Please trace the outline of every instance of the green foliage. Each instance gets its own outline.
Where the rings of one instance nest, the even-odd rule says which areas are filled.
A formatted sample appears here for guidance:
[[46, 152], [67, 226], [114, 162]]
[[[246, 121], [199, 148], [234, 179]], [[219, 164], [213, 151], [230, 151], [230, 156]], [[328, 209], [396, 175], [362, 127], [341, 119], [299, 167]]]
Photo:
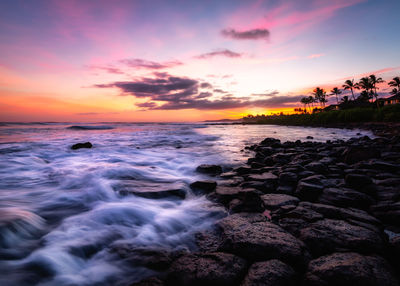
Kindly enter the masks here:
[[400, 122], [400, 103], [395, 105], [391, 105], [385, 106], [379, 110], [375, 108], [355, 108], [344, 110], [338, 110], [326, 111], [310, 114], [298, 114], [274, 116], [267, 116], [263, 118], [255, 119], [254, 123], [285, 125], [306, 125], [310, 126], [329, 125], [363, 122], [373, 122], [377, 121], [382, 122]]

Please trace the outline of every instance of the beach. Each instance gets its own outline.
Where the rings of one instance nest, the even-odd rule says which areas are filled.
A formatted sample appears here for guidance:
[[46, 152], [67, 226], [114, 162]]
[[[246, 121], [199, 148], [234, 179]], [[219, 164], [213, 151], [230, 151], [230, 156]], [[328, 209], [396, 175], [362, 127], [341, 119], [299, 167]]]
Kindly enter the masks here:
[[[381, 275], [368, 285], [397, 285], [392, 269], [396, 263], [398, 247], [397, 192], [394, 188], [399, 180], [398, 136], [383, 130], [348, 129], [289, 127], [269, 125], [163, 124], [98, 123], [93, 124], [34, 123], [30, 124], [3, 124], [1, 140], [2, 171], [1, 176], [0, 266], [8, 272], [0, 275], [0, 281], [17, 285], [128, 285], [135, 283], [142, 285], [255, 285], [254, 279], [272, 279], [271, 285], [297, 285], [303, 281], [313, 286], [321, 276], [320, 260], [327, 259], [330, 266], [344, 252], [349, 262], [375, 268]], [[349, 265], [346, 274], [371, 281], [371, 275]], [[91, 142], [92, 148], [70, 149], [75, 143]], [[357, 157], [357, 151], [344, 151], [351, 147], [370, 148]], [[335, 270], [328, 269], [337, 280]]]

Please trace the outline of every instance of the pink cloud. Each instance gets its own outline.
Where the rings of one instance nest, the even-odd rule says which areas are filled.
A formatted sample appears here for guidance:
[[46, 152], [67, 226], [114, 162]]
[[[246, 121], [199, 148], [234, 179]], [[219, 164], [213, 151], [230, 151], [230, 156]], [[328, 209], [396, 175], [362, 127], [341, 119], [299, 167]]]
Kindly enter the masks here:
[[312, 54], [307, 57], [308, 59], [312, 59], [321, 57], [325, 55], [326, 54], [320, 53], [318, 54]]

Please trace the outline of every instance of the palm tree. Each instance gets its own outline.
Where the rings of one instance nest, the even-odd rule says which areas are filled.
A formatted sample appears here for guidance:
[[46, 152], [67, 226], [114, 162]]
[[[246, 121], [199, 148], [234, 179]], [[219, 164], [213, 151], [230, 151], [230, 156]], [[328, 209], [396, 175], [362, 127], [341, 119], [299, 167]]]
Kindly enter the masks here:
[[[376, 103], [378, 98], [377, 89], [378, 89], [377, 84], [382, 83], [385, 81], [380, 77], [377, 78], [374, 74], [373, 74], [369, 76], [372, 87], [374, 91], [375, 101]], [[379, 105], [378, 106], [379, 108]]]
[[395, 77], [392, 79], [393, 80], [389, 82], [388, 85], [393, 87], [397, 87], [398, 92], [400, 89], [400, 79], [399, 77]]
[[307, 104], [309, 104], [308, 99], [308, 97], [303, 97], [303, 99], [302, 97], [300, 101], [303, 105], [304, 104], [306, 112], [307, 110]]
[[397, 88], [393, 88], [395, 89], [392, 89], [392, 91], [388, 92], [392, 95], [396, 95], [400, 92], [399, 91]]
[[345, 104], [348, 103], [349, 99], [348, 101], [348, 96], [343, 96], [343, 99], [342, 97], [341, 102]]
[[336, 95], [337, 103], [338, 104], [339, 104], [338, 95], [339, 95], [343, 92], [341, 90], [336, 87], [334, 87], [331, 91], [332, 94], [330, 95]]
[[313, 110], [314, 108], [314, 104], [315, 100], [313, 96], [309, 96], [308, 99], [309, 104], [311, 104], [312, 108]]
[[354, 91], [352, 90], [357, 89], [359, 89], [359, 85], [356, 83], [354, 83], [354, 79], [350, 80], [346, 80], [344, 85], [343, 86], [344, 90], [346, 90], [350, 89], [351, 91], [353, 100], [355, 100]]
[[369, 93], [369, 91], [373, 89], [373, 85], [371, 81], [370, 77], [364, 77], [362, 78], [361, 78], [358, 84], [359, 87], [365, 90], [365, 92], [362, 97], [365, 98], [367, 94], [369, 98], [370, 91]]
[[313, 90], [313, 94], [315, 98], [315, 102], [316, 101], [321, 103], [321, 107], [323, 107], [325, 106], [326, 98], [326, 92], [325, 90], [320, 88], [321, 87], [317, 87]]

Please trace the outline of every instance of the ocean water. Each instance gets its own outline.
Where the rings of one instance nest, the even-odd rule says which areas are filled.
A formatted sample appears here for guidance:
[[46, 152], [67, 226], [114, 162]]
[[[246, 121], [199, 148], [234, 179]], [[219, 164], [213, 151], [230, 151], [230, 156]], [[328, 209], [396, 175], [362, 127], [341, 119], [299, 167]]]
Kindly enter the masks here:
[[[244, 163], [251, 154], [243, 147], [259, 142], [266, 137], [274, 137], [286, 141], [305, 140], [308, 135], [316, 141], [343, 139], [371, 134], [368, 131], [260, 125], [158, 124], [102, 123], [95, 124], [63, 123], [19, 124], [1, 123], [0, 130], [0, 285], [128, 285], [155, 272], [144, 265], [139, 253], [135, 256], [135, 249], [168, 249], [172, 251], [185, 251], [195, 249], [194, 234], [209, 227], [218, 219], [226, 215], [223, 209], [209, 201], [204, 196], [192, 194], [188, 186], [191, 182], [208, 177], [194, 172], [197, 166], [205, 163], [222, 165], [225, 171]], [[185, 199], [174, 197], [152, 199], [133, 195], [130, 191], [142, 192], [178, 189], [186, 191], [187, 195]], [[93, 145], [92, 149], [71, 150], [70, 146], [75, 143], [90, 141]], [[121, 254], [120, 246], [130, 249], [129, 255]]]

